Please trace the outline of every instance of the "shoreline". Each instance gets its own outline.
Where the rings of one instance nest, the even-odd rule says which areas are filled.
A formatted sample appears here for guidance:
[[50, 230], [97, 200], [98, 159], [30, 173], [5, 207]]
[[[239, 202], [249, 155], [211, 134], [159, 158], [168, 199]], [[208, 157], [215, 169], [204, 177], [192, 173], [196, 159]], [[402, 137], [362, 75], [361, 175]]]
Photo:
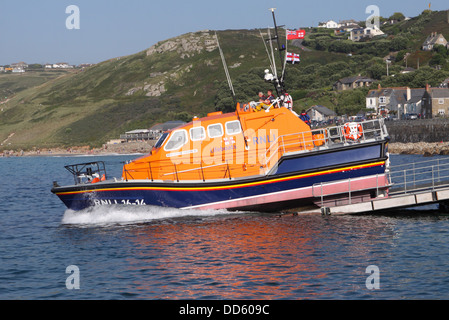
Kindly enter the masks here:
[[12, 150], [8, 151], [6, 150], [0, 153], [0, 157], [60, 157], [83, 156], [95, 156], [139, 155], [149, 153], [154, 143], [155, 142], [152, 141], [148, 142], [134, 142], [110, 145], [105, 145], [100, 148], [90, 148], [89, 146], [62, 148], [33, 148], [33, 150], [24, 150], [16, 151]]
[[[0, 155], [0, 157], [43, 157], [47, 156], [56, 157], [85, 156], [107, 156], [130, 155], [140, 155], [150, 153], [153, 143], [154, 142], [132, 142], [113, 145], [105, 145], [100, 148], [91, 148], [86, 146], [82, 147], [60, 148], [47, 148], [24, 151], [3, 151]], [[420, 142], [416, 143], [389, 143], [388, 148], [390, 154], [394, 154], [421, 155], [427, 157], [438, 155], [449, 155], [449, 142], [441, 142], [435, 143]]]

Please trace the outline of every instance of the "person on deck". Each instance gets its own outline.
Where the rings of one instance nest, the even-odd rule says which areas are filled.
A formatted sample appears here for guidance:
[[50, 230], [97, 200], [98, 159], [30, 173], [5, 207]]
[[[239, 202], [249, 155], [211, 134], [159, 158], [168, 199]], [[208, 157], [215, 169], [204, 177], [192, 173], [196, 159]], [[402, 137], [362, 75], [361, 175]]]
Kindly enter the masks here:
[[299, 117], [303, 122], [305, 122], [310, 128], [311, 123], [310, 120], [310, 116], [306, 113], [307, 112], [303, 109]]
[[275, 99], [274, 94], [273, 96], [272, 90], [268, 90], [267, 93], [268, 97], [266, 98], [265, 103], [266, 104], [270, 105], [274, 103]]

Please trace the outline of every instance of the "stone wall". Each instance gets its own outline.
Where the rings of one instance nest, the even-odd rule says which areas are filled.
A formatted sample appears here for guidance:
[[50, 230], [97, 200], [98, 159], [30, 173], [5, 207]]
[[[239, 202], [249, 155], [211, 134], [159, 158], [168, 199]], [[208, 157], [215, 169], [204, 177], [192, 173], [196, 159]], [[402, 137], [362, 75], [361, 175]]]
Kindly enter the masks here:
[[394, 121], [386, 121], [385, 123], [392, 143], [411, 143], [426, 142], [430, 143], [441, 142], [445, 142], [449, 141], [449, 119], [443, 118], [437, 118], [435, 119], [422, 119], [416, 120]]

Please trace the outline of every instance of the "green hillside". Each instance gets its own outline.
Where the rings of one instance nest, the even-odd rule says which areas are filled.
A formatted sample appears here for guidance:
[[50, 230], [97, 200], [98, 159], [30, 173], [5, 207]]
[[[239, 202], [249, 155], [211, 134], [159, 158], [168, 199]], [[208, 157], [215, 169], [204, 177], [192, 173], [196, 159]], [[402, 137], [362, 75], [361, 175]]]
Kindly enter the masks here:
[[[200, 31], [179, 36], [156, 44], [147, 50], [129, 56], [110, 59], [89, 68], [61, 74], [56, 72], [28, 72], [21, 76], [6, 74], [0, 76], [0, 102], [4, 100], [3, 94], [11, 99], [1, 105], [0, 120], [0, 140], [2, 149], [29, 149], [35, 147], [69, 146], [82, 145], [98, 146], [128, 130], [150, 127], [156, 123], [172, 120], [188, 121], [194, 116], [202, 116], [214, 110], [231, 110], [233, 106], [213, 31]], [[356, 112], [364, 107], [367, 89], [359, 89], [349, 92], [339, 93], [332, 90], [332, 86], [338, 79], [359, 74], [371, 77], [384, 86], [404, 85], [421, 86], [426, 83], [436, 84], [449, 76], [448, 51], [420, 52], [420, 46], [430, 32], [440, 32], [449, 40], [449, 25], [447, 21], [447, 11], [437, 12], [424, 12], [420, 16], [383, 27], [386, 36], [359, 43], [353, 43], [344, 36], [335, 36], [332, 30], [320, 29], [307, 29], [307, 36], [303, 44], [306, 50], [289, 42], [288, 51], [301, 54], [301, 63], [287, 66], [287, 88], [294, 98], [296, 111], [314, 104], [323, 104], [341, 114]], [[258, 30], [227, 30], [217, 32], [229, 69], [239, 101], [246, 102], [257, 98], [257, 92], [272, 87], [263, 81], [263, 75], [269, 64], [263, 41]], [[407, 66], [417, 67], [419, 57], [420, 70], [406, 75], [400, 74], [406, 63], [402, 58], [408, 52]], [[396, 56], [396, 62], [390, 66], [390, 77], [386, 76], [384, 57], [389, 54]], [[441, 70], [433, 69], [436, 63], [440, 64]]]

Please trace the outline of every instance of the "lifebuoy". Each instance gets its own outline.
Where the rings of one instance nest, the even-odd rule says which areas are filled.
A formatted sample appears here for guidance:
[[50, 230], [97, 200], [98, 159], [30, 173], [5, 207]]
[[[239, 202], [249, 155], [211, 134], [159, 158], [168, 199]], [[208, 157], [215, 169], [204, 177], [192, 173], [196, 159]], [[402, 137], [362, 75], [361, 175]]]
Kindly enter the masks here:
[[360, 123], [352, 122], [348, 123], [346, 123], [343, 128], [343, 135], [344, 135], [346, 139], [354, 140], [355, 141], [361, 138], [363, 134], [363, 129]]

